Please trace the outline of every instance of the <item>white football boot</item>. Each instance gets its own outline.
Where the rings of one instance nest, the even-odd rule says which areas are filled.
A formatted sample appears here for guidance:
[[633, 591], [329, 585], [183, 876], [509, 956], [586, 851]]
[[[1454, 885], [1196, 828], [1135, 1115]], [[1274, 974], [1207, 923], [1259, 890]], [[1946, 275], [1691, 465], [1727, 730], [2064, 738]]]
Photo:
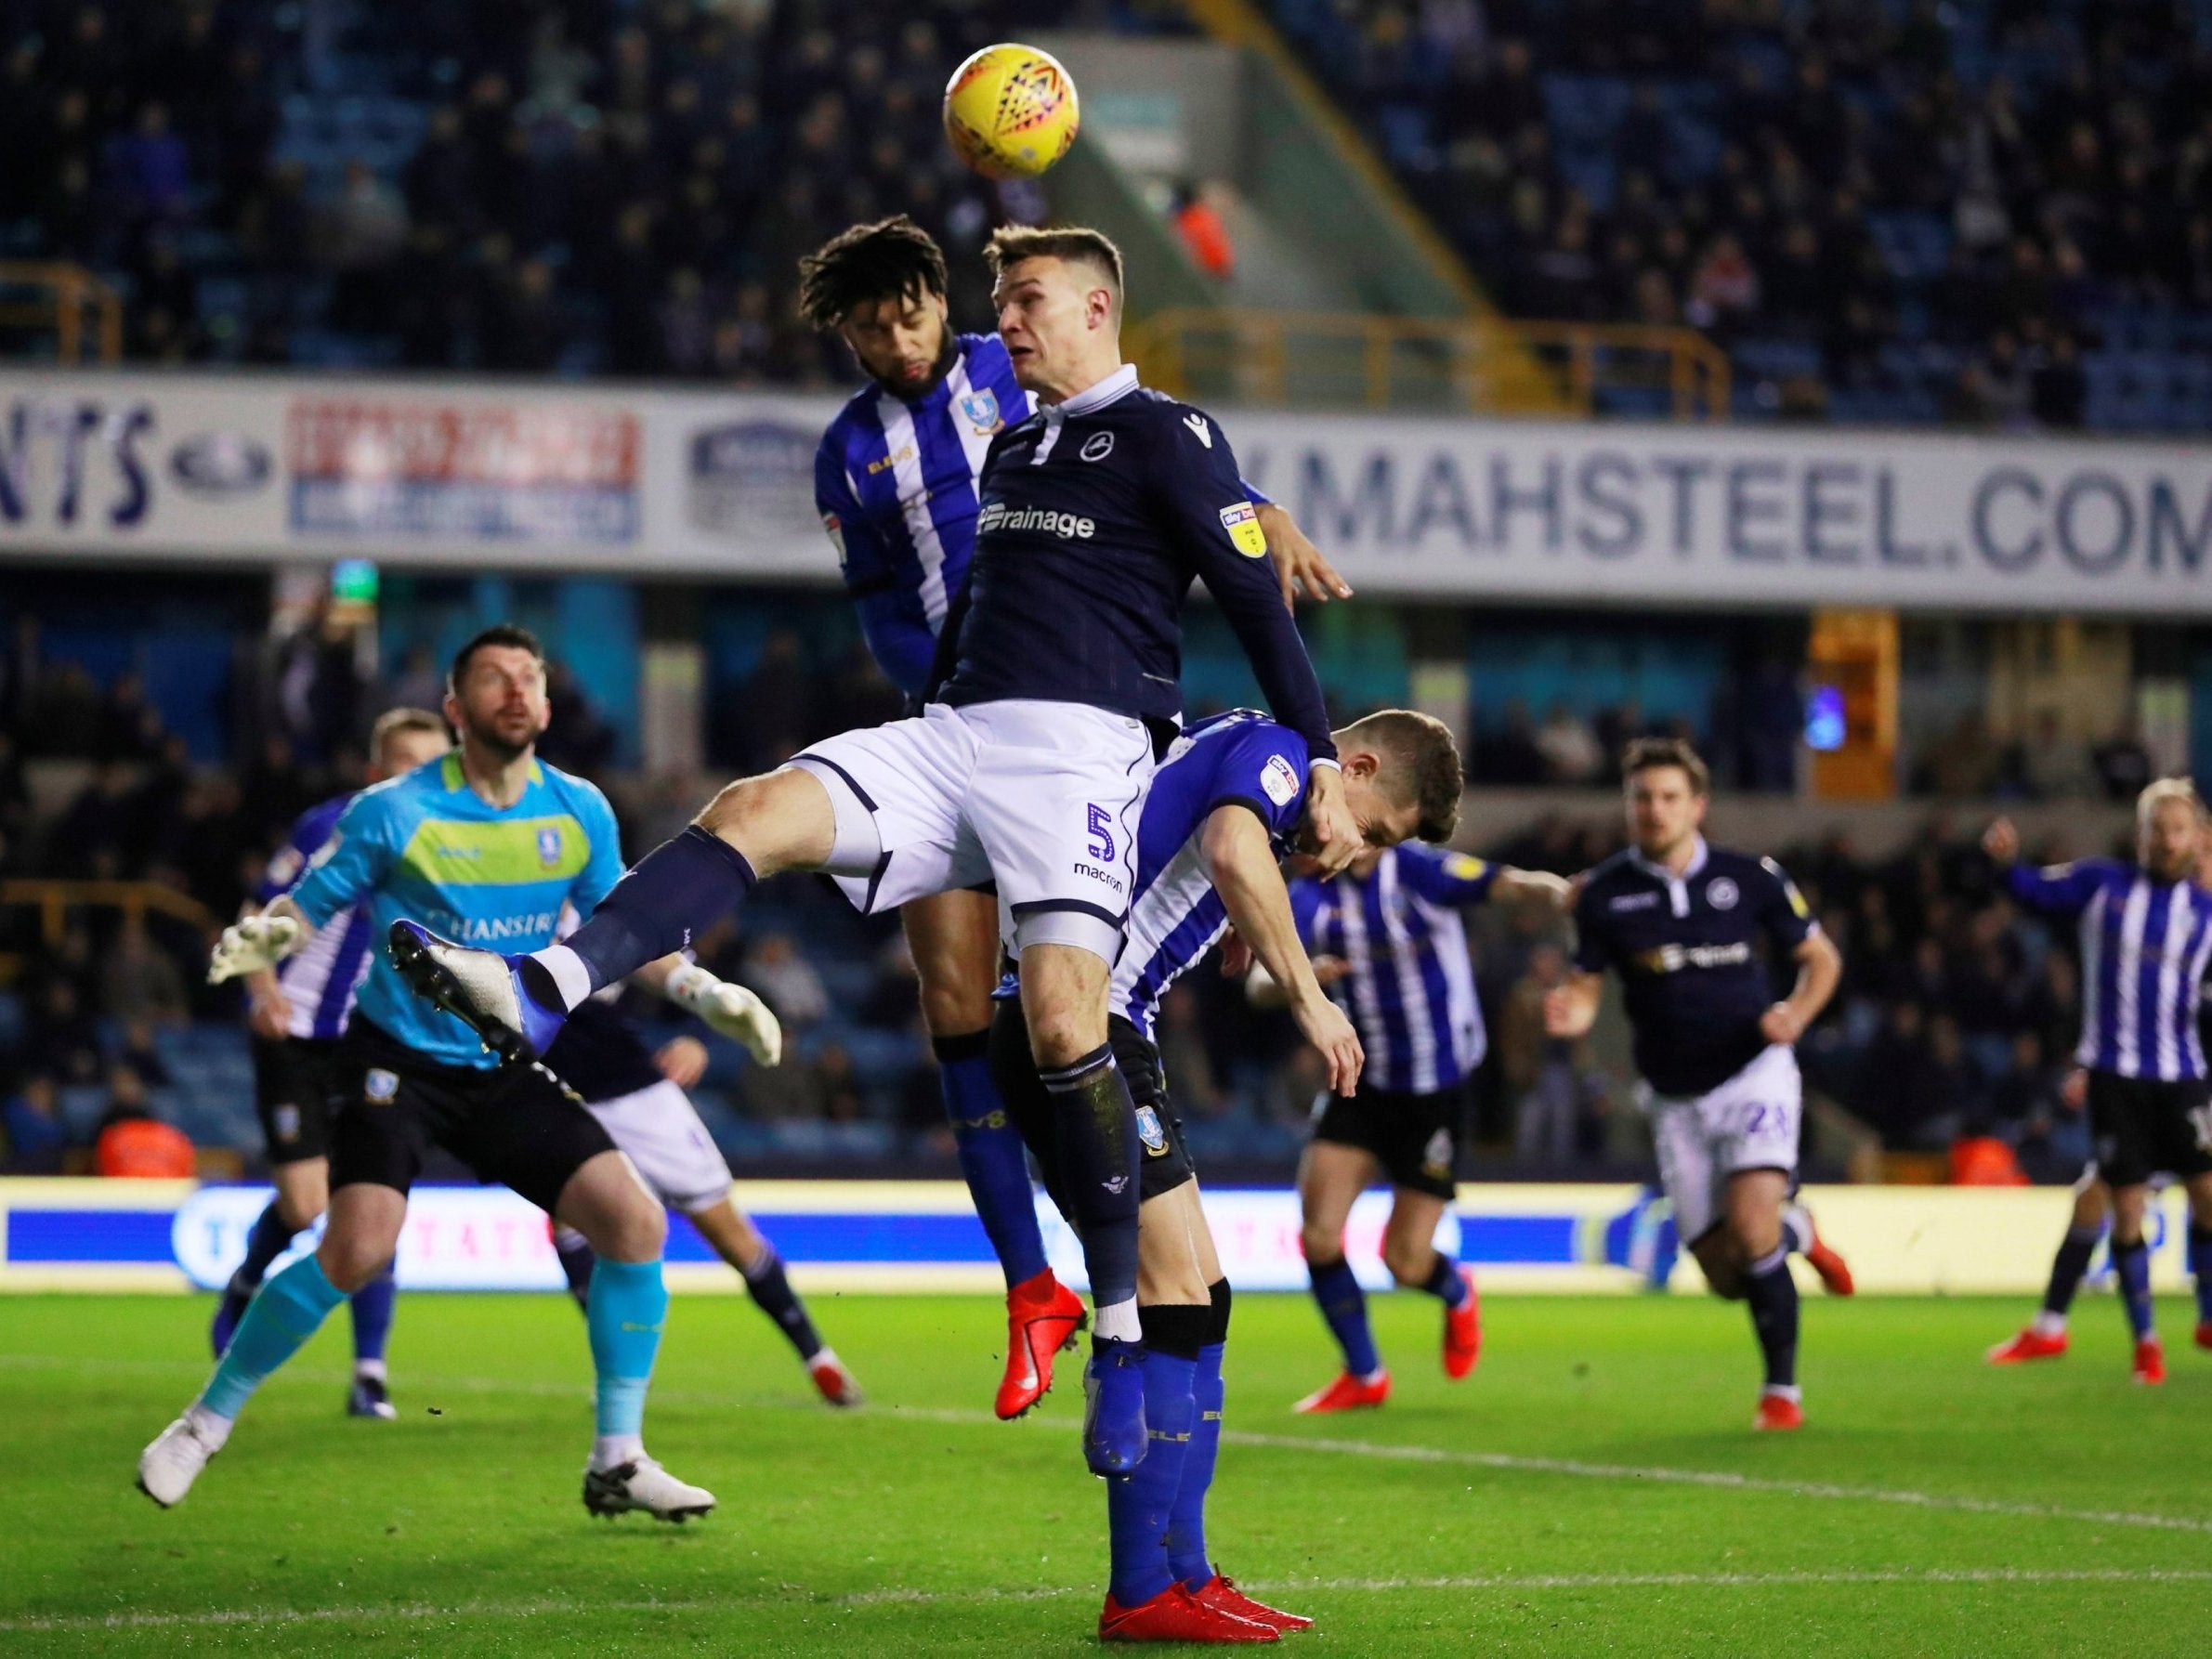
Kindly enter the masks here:
[[190, 1413], [173, 1421], [142, 1453], [137, 1467], [137, 1485], [164, 1509], [173, 1507], [183, 1499], [208, 1461], [221, 1449], [226, 1437], [210, 1434], [196, 1415]]
[[605, 1470], [587, 1469], [582, 1485], [582, 1501], [592, 1515], [610, 1517], [633, 1510], [644, 1510], [658, 1519], [679, 1524], [689, 1518], [703, 1517], [713, 1509], [717, 1501], [712, 1493], [674, 1478], [655, 1458], [641, 1457]]

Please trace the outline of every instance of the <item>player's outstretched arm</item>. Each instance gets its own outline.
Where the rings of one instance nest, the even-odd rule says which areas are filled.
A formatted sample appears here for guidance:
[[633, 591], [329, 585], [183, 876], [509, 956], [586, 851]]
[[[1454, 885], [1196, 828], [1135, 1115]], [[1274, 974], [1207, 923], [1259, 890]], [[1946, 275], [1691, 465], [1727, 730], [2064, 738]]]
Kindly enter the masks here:
[[207, 982], [212, 985], [273, 969], [275, 964], [298, 950], [315, 930], [289, 896], [278, 898], [263, 909], [246, 916], [224, 930], [211, 955]]
[[1302, 596], [1325, 605], [1332, 598], [1352, 598], [1354, 590], [1296, 523], [1289, 512], [1276, 503], [1254, 503], [1258, 519], [1286, 607]]
[[2009, 818], [2001, 816], [1993, 821], [1982, 839], [1983, 850], [1998, 868], [2007, 889], [2014, 897], [2036, 909], [2061, 913], [2080, 910], [2094, 895], [2099, 882], [2095, 864], [2086, 861], [2036, 869], [2020, 862], [2021, 843], [2017, 829]]
[[1549, 872], [1522, 870], [1512, 867], [1501, 867], [1498, 870], [1490, 889], [1490, 896], [1499, 902], [1536, 902], [1562, 913], [1571, 909], [1577, 890], [1566, 879]]
[[780, 1024], [773, 1011], [754, 993], [674, 954], [647, 964], [633, 973], [633, 979], [696, 1014], [713, 1030], [740, 1043], [757, 1064], [770, 1067], [779, 1064], [782, 1046]]
[[1578, 971], [1564, 984], [1548, 992], [1544, 1000], [1545, 1031], [1549, 1037], [1572, 1040], [1587, 1035], [1595, 1022], [1603, 992], [1603, 976], [1599, 973]]
[[1282, 992], [1294, 1021], [1328, 1064], [1331, 1091], [1347, 1097], [1355, 1093], [1365, 1055], [1350, 1021], [1324, 992], [1302, 946], [1287, 890], [1265, 826], [1248, 806], [1226, 803], [1211, 813], [1201, 835], [1201, 854], [1233, 926]]
[[1830, 999], [1841, 978], [1842, 961], [1839, 950], [1825, 933], [1814, 932], [1804, 938], [1797, 947], [1794, 954], [1799, 965], [1798, 980], [1789, 997], [1770, 1008], [1760, 1021], [1761, 1032], [1772, 1044], [1794, 1044]]

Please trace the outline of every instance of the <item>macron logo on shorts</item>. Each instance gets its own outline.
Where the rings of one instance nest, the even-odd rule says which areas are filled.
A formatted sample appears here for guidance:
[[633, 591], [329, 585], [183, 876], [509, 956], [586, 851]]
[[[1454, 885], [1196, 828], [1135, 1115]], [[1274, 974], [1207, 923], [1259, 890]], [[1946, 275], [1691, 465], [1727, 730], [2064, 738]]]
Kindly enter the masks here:
[[1008, 508], [1003, 502], [991, 502], [981, 510], [975, 528], [977, 537], [998, 530], [1015, 531], [1040, 531], [1056, 536], [1063, 540], [1090, 539], [1095, 534], [1095, 521], [1087, 516], [1039, 507]]

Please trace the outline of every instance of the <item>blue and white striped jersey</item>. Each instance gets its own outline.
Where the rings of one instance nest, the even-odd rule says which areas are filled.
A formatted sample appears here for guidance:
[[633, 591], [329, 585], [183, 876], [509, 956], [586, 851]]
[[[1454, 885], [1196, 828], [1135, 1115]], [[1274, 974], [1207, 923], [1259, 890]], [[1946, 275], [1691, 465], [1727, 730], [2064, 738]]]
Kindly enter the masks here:
[[1328, 883], [1302, 878], [1291, 888], [1292, 908], [1309, 952], [1343, 958], [1351, 971], [1329, 988], [1353, 1022], [1367, 1056], [1362, 1079], [1380, 1089], [1405, 1093], [1431, 1093], [1456, 1086], [1480, 1065], [1487, 1046], [1460, 909], [1487, 898], [1497, 868], [1480, 859], [1415, 842], [1390, 848], [1364, 879], [1348, 871]]
[[[373, 928], [367, 907], [359, 904], [315, 932], [304, 947], [280, 963], [275, 971], [290, 1005], [290, 1036], [334, 1040], [344, 1033], [357, 993], [370, 965]], [[264, 906], [291, 892], [304, 879], [354, 795], [349, 792], [310, 807], [296, 819], [281, 849], [270, 858], [255, 897]]]
[[1297, 734], [1255, 711], [1238, 710], [1197, 722], [1177, 738], [1150, 782], [1140, 817], [1135, 885], [1123, 949], [1110, 980], [1108, 1012], [1126, 1018], [1149, 1039], [1161, 998], [1171, 984], [1203, 957], [1228, 929], [1227, 912], [1208, 874], [1201, 845], [1203, 827], [1215, 808], [1229, 803], [1250, 808], [1283, 851], [1302, 815], [1309, 761], [1307, 746]]
[[2007, 874], [2008, 888], [2022, 902], [2043, 912], [2078, 916], [2082, 974], [2083, 1029], [2075, 1060], [2085, 1067], [2127, 1078], [2173, 1080], [2206, 1078], [2206, 1057], [2196, 1017], [2202, 985], [2212, 960], [2212, 893], [2188, 880], [2161, 883], [2137, 865], [2100, 857], [2041, 869], [2016, 864]]
[[1032, 407], [997, 335], [960, 334], [951, 369], [936, 387], [917, 399], [901, 399], [873, 385], [853, 395], [825, 433], [816, 458], [816, 500], [833, 542], [868, 644], [887, 676], [910, 696], [922, 692], [949, 603], [965, 581], [978, 507], [977, 482], [991, 438], [1002, 427], [1027, 420]]

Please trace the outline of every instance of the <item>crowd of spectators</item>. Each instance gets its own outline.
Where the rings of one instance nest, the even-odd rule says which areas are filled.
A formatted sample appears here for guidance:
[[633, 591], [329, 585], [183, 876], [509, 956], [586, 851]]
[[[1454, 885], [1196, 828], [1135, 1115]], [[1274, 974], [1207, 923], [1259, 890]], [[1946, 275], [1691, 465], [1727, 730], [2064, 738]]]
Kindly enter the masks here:
[[2179, 316], [2196, 346], [2212, 338], [2212, 37], [2201, 10], [2169, 0], [2090, 5], [2072, 0], [1914, 0], [1906, 7], [1865, 0], [1272, 0], [1271, 9], [1509, 310], [1519, 315], [1697, 327], [1735, 348], [1737, 371], [1783, 415], [1853, 411], [2009, 428], [2080, 426], [2093, 412], [2086, 354], [2103, 345], [2119, 310]]
[[[797, 322], [791, 301], [798, 256], [851, 222], [909, 211], [956, 255], [975, 251], [996, 221], [1039, 212], [1035, 189], [1001, 191], [954, 163], [937, 134], [937, 105], [949, 69], [974, 47], [1003, 35], [1014, 8], [1001, 4], [918, 6], [873, 0], [504, 0], [393, 11], [339, 1], [190, 0], [141, 20], [94, 0], [0, 0], [0, 236], [7, 252], [82, 262], [122, 278], [131, 294], [129, 355], [160, 360], [354, 361], [430, 367], [803, 382], [844, 370]], [[977, 261], [954, 257], [962, 316], [982, 315]], [[1082, 18], [1079, 4], [1018, 7], [1028, 27]]]

